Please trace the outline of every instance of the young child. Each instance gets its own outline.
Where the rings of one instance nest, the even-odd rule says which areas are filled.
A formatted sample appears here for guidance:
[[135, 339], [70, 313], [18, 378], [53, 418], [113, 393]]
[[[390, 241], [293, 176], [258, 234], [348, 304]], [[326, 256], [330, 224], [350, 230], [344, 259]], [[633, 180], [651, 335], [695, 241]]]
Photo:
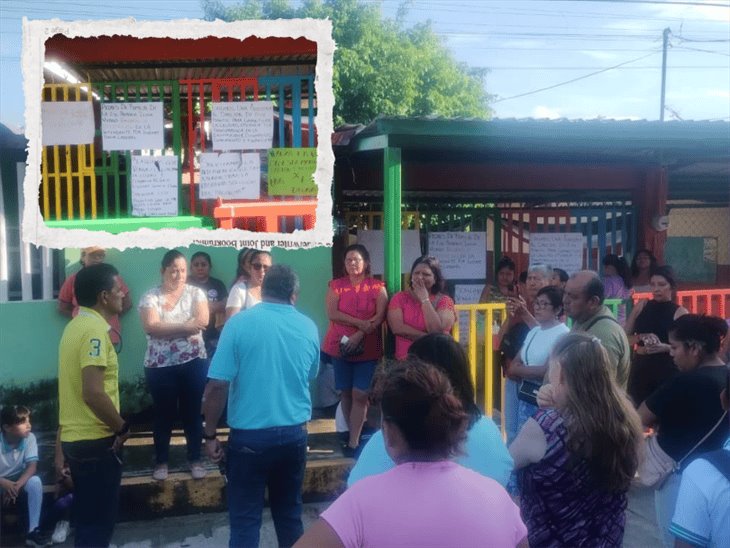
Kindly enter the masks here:
[[30, 410], [24, 406], [4, 406], [0, 412], [0, 491], [3, 505], [14, 504], [23, 489], [27, 496], [29, 523], [26, 545], [33, 546], [45, 546], [49, 541], [39, 528], [43, 491], [42, 483], [37, 474], [38, 450], [35, 436], [31, 433]]

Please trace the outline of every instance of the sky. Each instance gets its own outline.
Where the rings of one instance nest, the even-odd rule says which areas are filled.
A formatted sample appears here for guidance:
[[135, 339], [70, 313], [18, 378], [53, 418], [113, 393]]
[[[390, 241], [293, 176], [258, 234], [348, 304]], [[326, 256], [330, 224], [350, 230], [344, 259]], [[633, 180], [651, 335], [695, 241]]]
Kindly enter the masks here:
[[[492, 106], [496, 118], [640, 119], [658, 120], [660, 109], [663, 29], [668, 29], [665, 120], [730, 120], [730, 0], [681, 0], [410, 0], [407, 4], [406, 27], [428, 21], [460, 63], [488, 69], [484, 88], [495, 97]], [[24, 125], [21, 67], [22, 18], [79, 20], [135, 17], [139, 20], [203, 18], [200, 0], [130, 0], [108, 4], [93, 0], [0, 0], [0, 122], [16, 130]], [[402, 0], [377, 0], [385, 17], [394, 17]], [[237, 3], [224, 0], [225, 6]]]

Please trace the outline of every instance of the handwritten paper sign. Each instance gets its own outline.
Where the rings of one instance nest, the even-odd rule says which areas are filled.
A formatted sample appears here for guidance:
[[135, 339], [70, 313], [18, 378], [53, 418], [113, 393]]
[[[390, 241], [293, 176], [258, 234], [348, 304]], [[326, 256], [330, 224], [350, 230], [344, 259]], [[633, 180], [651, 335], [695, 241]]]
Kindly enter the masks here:
[[443, 274], [446, 279], [485, 279], [487, 267], [486, 252], [486, 232], [430, 232], [429, 237], [429, 254], [438, 258], [441, 264]]
[[555, 268], [560, 268], [571, 274], [583, 269], [583, 251], [586, 237], [580, 233], [530, 233], [529, 257], [531, 265], [545, 264]]
[[[363, 245], [369, 250], [371, 261], [371, 270], [373, 274], [384, 274], [384, 232], [381, 230], [359, 230], [357, 235], [358, 243]], [[421, 256], [420, 238], [419, 231], [415, 230], [407, 230], [401, 232], [401, 269], [403, 273], [409, 273], [414, 261]]]
[[274, 106], [272, 101], [243, 101], [239, 102], [212, 102], [211, 122], [212, 126], [212, 140], [214, 150], [226, 151], [267, 149], [271, 147], [273, 142]]
[[[484, 287], [484, 284], [455, 284], [454, 288], [455, 290], [454, 298], [455, 304], [475, 304], [479, 302], [479, 298]], [[468, 343], [469, 327], [469, 312], [463, 311], [459, 311], [458, 316], [459, 321], [460, 341], [463, 343]], [[479, 332], [483, 332], [483, 316], [479, 313], [477, 316]]]
[[268, 150], [268, 194], [272, 196], [285, 196], [289, 195], [304, 196], [317, 196], [317, 185], [313, 178], [317, 165], [316, 148], [274, 148]]
[[200, 184], [200, 198], [205, 199], [214, 199], [218, 198], [231, 199], [260, 199], [260, 157], [258, 153], [249, 153], [232, 152], [228, 153], [201, 153]]
[[132, 193], [132, 215], [142, 217], [167, 216], [178, 216], [178, 156], [144, 156], [132, 155], [131, 181]]
[[155, 149], [160, 150], [164, 148], [163, 102], [150, 102], [148, 103], [102, 103], [101, 108], [102, 142], [104, 151], [137, 150]]
[[92, 101], [65, 101], [61, 102], [41, 102], [42, 131], [42, 146], [61, 145], [71, 145], [90, 144], [94, 142], [95, 125]]

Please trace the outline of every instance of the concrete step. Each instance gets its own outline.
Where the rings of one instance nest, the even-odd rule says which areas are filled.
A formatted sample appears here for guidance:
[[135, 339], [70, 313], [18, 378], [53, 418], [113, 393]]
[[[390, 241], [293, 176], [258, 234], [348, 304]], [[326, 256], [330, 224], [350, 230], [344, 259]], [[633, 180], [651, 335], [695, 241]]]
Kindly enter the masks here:
[[[226, 511], [226, 483], [217, 466], [205, 459], [204, 464], [209, 474], [201, 480], [193, 480], [188, 470], [185, 448], [185, 440], [182, 431], [175, 430], [171, 441], [168, 480], [156, 481], [151, 476], [154, 463], [154, 448], [151, 432], [136, 432], [125, 444], [123, 456], [124, 463], [120, 504], [119, 521], [141, 520], [213, 512]], [[318, 419], [308, 422], [308, 449], [303, 491], [304, 502], [316, 502], [332, 500], [345, 490], [347, 476], [355, 460], [343, 456], [340, 442], [332, 419]], [[43, 480], [46, 503], [52, 503], [55, 488], [53, 466], [55, 438], [54, 433], [37, 433], [39, 448], [39, 474]], [[2, 512], [3, 536], [18, 530], [18, 511]], [[218, 438], [225, 442], [228, 436], [228, 428], [220, 428]]]

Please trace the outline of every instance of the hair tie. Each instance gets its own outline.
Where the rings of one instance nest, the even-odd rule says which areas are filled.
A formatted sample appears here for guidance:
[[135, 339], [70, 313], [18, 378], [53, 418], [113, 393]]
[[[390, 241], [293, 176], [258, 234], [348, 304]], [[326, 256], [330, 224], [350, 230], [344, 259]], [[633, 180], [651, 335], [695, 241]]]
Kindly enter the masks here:
[[597, 344], [602, 346], [600, 339], [595, 336], [592, 336], [591, 341], [593, 343], [597, 343]]

